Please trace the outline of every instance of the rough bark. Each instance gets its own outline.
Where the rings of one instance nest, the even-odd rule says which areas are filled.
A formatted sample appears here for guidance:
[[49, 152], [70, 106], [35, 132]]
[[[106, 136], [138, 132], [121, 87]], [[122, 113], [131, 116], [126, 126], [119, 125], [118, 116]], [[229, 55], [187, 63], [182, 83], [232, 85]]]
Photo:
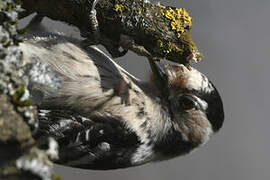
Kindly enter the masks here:
[[[0, 1], [0, 78], [0, 179], [17, 180], [39, 179], [48, 180], [53, 178], [52, 169], [53, 165], [50, 159], [57, 158], [57, 143], [52, 139], [48, 139], [48, 141], [41, 142], [37, 142], [32, 138], [32, 134], [38, 126], [35, 118], [36, 114], [36, 108], [32, 105], [27, 88], [24, 85], [28, 78], [22, 76], [22, 69], [23, 65], [21, 52], [17, 46], [20, 39], [16, 24], [17, 24], [17, 12], [20, 8], [13, 0], [6, 0], [4, 1]], [[46, 148], [40, 148], [47, 144]]]
[[[100, 33], [99, 42], [103, 45], [113, 54], [113, 49], [117, 49], [121, 47], [125, 49], [131, 50], [138, 54], [153, 58], [161, 59], [165, 59], [176, 62], [186, 64], [192, 59], [197, 60], [201, 60], [201, 55], [190, 36], [190, 32], [192, 24], [192, 19], [186, 11], [185, 9], [153, 4], [140, 0], [99, 0], [96, 6], [97, 14], [97, 18], [99, 25]], [[36, 12], [41, 15], [49, 17], [55, 20], [59, 20], [78, 27], [83, 35], [92, 41], [97, 37], [93, 35], [93, 29], [91, 23], [91, 7], [94, 0], [36, 0], [23, 0], [23, 7], [30, 12]]]

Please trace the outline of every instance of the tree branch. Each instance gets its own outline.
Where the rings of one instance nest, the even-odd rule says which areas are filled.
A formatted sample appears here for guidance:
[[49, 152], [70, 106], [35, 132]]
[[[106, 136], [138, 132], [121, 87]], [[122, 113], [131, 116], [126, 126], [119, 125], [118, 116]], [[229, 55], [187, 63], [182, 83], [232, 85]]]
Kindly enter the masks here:
[[[103, 45], [111, 52], [115, 49], [122, 47], [125, 49], [131, 50], [141, 55], [154, 57], [160, 59], [165, 59], [176, 62], [186, 64], [192, 59], [196, 61], [201, 60], [201, 55], [190, 36], [190, 32], [192, 24], [192, 19], [188, 14], [185, 9], [147, 3], [142, 0], [99, 0], [96, 6], [98, 23], [99, 23], [100, 34], [99, 43]], [[93, 37], [93, 31], [91, 19], [91, 8], [94, 0], [23, 0], [23, 8], [31, 12], [36, 12], [41, 15], [46, 16], [52, 19], [62, 21], [75, 26], [79, 28], [83, 36], [88, 38], [91, 41], [97, 37]], [[145, 53], [139, 53], [142, 49], [147, 51]], [[129, 41], [126, 40], [128, 36]]]

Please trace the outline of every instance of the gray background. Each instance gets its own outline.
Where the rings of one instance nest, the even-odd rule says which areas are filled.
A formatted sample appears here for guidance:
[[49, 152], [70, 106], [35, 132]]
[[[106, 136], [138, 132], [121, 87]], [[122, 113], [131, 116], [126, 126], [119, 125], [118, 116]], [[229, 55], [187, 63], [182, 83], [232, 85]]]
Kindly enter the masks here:
[[[194, 19], [192, 34], [193, 39], [205, 57], [196, 67], [207, 75], [214, 83], [219, 90], [223, 98], [226, 117], [224, 126], [218, 134], [212, 138], [210, 142], [204, 147], [189, 155], [164, 162], [149, 164], [138, 167], [123, 170], [103, 171], [83, 170], [59, 166], [55, 166], [55, 171], [62, 176], [64, 180], [71, 180], [75, 179], [86, 180], [126, 179], [135, 180], [153, 179], [157, 180], [168, 179], [193, 180], [197, 179], [204, 180], [270, 180], [270, 135], [269, 131], [270, 125], [270, 121], [267, 116], [270, 105], [270, 96], [268, 96], [270, 85], [270, 73], [268, 69], [270, 64], [270, 38], [269, 34], [270, 30], [270, 0], [180, 0], [178, 1], [162, 1], [163, 4], [179, 7], [185, 7]], [[145, 59], [130, 53], [128, 55], [117, 60], [127, 70], [141, 78], [147, 78], [148, 66]], [[67, 28], [49, 21], [43, 22], [52, 29], [59, 28], [71, 36], [77, 36], [78, 31], [74, 28]]]

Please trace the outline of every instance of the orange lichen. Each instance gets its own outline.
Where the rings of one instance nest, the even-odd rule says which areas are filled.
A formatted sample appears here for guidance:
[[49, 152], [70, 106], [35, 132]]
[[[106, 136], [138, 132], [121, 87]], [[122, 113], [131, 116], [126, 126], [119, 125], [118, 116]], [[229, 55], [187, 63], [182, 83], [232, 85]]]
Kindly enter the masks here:
[[115, 6], [115, 11], [118, 12], [122, 13], [124, 9], [124, 6], [121, 4], [115, 4], [114, 8]]
[[166, 7], [166, 6], [159, 4], [158, 6], [163, 9], [167, 8]]
[[183, 8], [176, 8], [174, 11], [170, 6], [168, 9], [164, 10], [162, 10], [162, 15], [166, 17], [167, 19], [171, 20], [171, 26], [172, 30], [173, 30], [177, 33], [177, 37], [180, 38], [182, 34], [188, 26], [190, 28], [192, 25], [192, 19], [189, 15], [187, 11]]

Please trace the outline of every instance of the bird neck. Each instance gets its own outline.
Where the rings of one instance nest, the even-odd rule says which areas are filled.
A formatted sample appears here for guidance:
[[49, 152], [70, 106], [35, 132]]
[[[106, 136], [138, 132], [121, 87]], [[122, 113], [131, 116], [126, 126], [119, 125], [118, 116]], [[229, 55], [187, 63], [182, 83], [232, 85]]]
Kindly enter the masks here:
[[197, 147], [199, 144], [194, 143], [190, 142], [184, 140], [183, 136], [180, 131], [176, 128], [177, 124], [175, 121], [171, 111], [170, 111], [168, 102], [159, 88], [155, 81], [149, 81], [140, 86], [143, 91], [148, 98], [145, 102], [146, 112], [148, 113], [151, 120], [147, 121], [148, 122], [145, 126], [145, 130], [144, 131], [148, 133], [149, 138], [147, 138], [152, 140], [153, 148], [157, 155], [155, 158], [157, 160], [161, 160], [165, 158], [167, 159], [172, 158], [179, 155], [188, 153]]
[[143, 124], [141, 127], [143, 130], [147, 135], [147, 139], [151, 139], [152, 143], [156, 143], [156, 142], [161, 140], [167, 132], [169, 132], [172, 127], [171, 118], [171, 116], [169, 112], [168, 107], [163, 98], [160, 90], [157, 86], [153, 81], [150, 81], [142, 83], [138, 84], [138, 85], [144, 94], [144, 108], [146, 119], [145, 119]]

